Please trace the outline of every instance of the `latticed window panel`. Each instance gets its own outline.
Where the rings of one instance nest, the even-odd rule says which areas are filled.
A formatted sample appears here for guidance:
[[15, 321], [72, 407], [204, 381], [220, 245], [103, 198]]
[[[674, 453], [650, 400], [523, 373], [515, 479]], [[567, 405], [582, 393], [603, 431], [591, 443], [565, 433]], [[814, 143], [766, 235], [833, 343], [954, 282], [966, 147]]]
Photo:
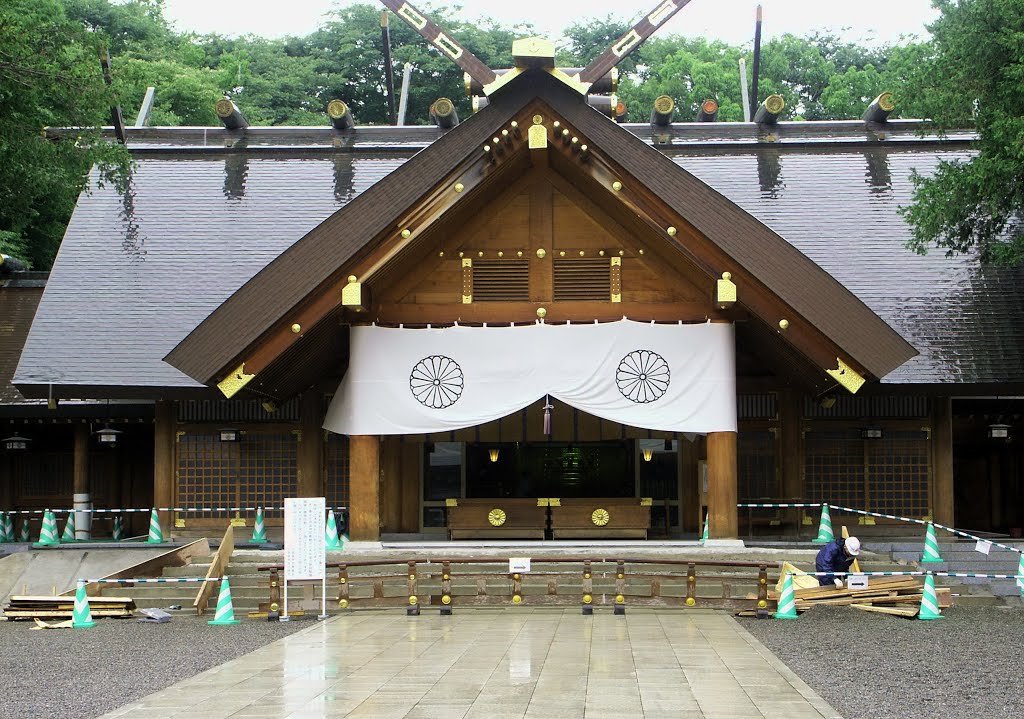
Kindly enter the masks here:
[[11, 454], [11, 480], [14, 486], [15, 502], [18, 506], [35, 506], [41, 503], [53, 505], [55, 498], [64, 498], [69, 501], [73, 491], [73, 452], [22, 452]]
[[325, 491], [327, 507], [348, 507], [349, 499], [349, 437], [330, 432], [327, 436], [324, 447], [325, 465]]
[[777, 469], [777, 442], [772, 432], [766, 430], [762, 431], [742, 431], [737, 434], [737, 453], [738, 491], [740, 499], [778, 498], [780, 489]]
[[924, 517], [929, 514], [929, 479], [931, 475], [930, 444], [927, 433], [919, 431], [886, 431], [884, 438], [866, 441], [868, 469], [868, 510], [916, 518]]
[[[282, 507], [284, 498], [297, 495], [297, 471], [298, 437], [293, 432], [245, 433], [238, 442], [221, 442], [217, 431], [185, 432], [179, 436], [177, 448], [177, 505], [184, 507]], [[208, 518], [223, 519], [234, 515], [227, 511], [187, 514], [185, 518], [198, 519]], [[283, 511], [268, 508], [264, 514], [268, 518], [283, 518]]]
[[805, 459], [804, 466], [806, 499], [813, 502], [824, 502], [858, 509], [865, 507], [865, 466], [863, 442], [857, 429], [807, 432], [805, 436]]

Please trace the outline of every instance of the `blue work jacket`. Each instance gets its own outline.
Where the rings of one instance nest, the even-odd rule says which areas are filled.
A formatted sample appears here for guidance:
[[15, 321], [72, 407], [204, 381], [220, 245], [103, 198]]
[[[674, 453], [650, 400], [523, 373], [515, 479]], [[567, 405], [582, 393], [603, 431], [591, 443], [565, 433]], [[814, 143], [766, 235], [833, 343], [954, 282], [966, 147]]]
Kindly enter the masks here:
[[834, 584], [835, 575], [830, 572], [847, 572], [857, 557], [849, 556], [844, 552], [845, 538], [838, 538], [822, 547], [816, 556], [815, 565], [816, 572], [825, 572], [830, 574], [819, 575], [818, 579], [821, 586]]

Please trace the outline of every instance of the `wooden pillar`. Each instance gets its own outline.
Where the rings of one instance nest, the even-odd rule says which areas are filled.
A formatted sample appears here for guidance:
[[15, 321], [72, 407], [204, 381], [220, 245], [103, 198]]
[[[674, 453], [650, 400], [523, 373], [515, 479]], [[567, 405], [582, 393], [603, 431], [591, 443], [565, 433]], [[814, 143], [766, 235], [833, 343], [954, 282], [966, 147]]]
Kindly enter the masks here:
[[[14, 471], [12, 453], [4, 451], [0, 455], [0, 509], [15, 509]], [[20, 529], [20, 519], [15, 529], [17, 533]], [[19, 434], [16, 430], [10, 434]]]
[[702, 519], [700, 507], [700, 495], [699, 458], [696, 443], [688, 440], [680, 435], [679, 442], [680, 452], [679, 456], [681, 476], [682, 481], [680, 495], [680, 519], [682, 532], [699, 532]]
[[[802, 455], [801, 430], [802, 396], [791, 388], [778, 392], [780, 436], [779, 440], [780, 496], [782, 502], [800, 501], [804, 500], [804, 483], [802, 473]], [[786, 519], [786, 529], [798, 535], [801, 529], [802, 512], [799, 508], [783, 512]]]
[[382, 531], [392, 533], [401, 531], [401, 494], [402, 490], [401, 477], [401, 450], [402, 444], [400, 436], [392, 435], [384, 437], [381, 443], [381, 471], [380, 500], [382, 524]]
[[933, 521], [950, 527], [955, 526], [954, 506], [953, 431], [952, 401], [950, 397], [939, 397], [934, 400], [932, 437], [933, 461], [932, 494], [933, 500]]
[[423, 444], [418, 442], [406, 442], [402, 444], [401, 479], [401, 531], [415, 533], [420, 531], [420, 521], [421, 505], [420, 472], [422, 461]]
[[708, 492], [709, 538], [734, 539], [738, 538], [738, 521], [737, 436], [737, 432], [712, 432], [707, 435], [708, 468], [709, 474]]
[[[79, 502], [91, 502], [89, 475], [89, 427], [84, 423], [74, 424], [73, 437], [73, 487], [72, 506], [77, 506]], [[77, 539], [91, 539], [92, 516], [82, 513], [75, 513], [76, 527], [75, 535]]]
[[[154, 469], [153, 502], [156, 507], [173, 507], [174, 497], [176, 423], [176, 407], [174, 401], [158, 400], [155, 407], [154, 442]], [[171, 539], [171, 512], [159, 512], [160, 522], [165, 539]]]
[[380, 443], [377, 436], [363, 436], [355, 435], [350, 438], [350, 539], [356, 541], [379, 541], [380, 535]]
[[323, 456], [323, 410], [321, 393], [314, 390], [309, 390], [301, 394], [300, 403], [300, 417], [301, 439], [298, 451], [297, 484], [297, 497], [324, 497]]

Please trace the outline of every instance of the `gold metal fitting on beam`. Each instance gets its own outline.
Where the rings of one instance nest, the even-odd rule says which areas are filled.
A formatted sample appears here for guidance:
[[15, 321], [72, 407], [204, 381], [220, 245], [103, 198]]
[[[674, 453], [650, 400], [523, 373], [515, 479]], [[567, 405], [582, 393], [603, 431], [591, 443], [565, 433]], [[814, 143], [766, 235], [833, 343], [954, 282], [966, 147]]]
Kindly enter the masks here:
[[719, 308], [725, 309], [729, 307], [737, 301], [737, 287], [731, 280], [731, 273], [723, 271], [722, 278], [717, 281], [716, 286], [716, 303]]
[[834, 370], [830, 369], [825, 371], [835, 380], [852, 394], [857, 392], [865, 382], [865, 379], [851, 367], [844, 362], [841, 358], [837, 358], [838, 367]]
[[671, 237], [675, 237], [677, 234], [677, 228], [673, 226], [669, 226], [666, 230], [666, 233]]
[[536, 252], [536, 256], [540, 259], [542, 259], [546, 257], [546, 250], [543, 248], [538, 248]]
[[622, 190], [622, 183], [619, 181], [614, 181], [611, 186], [613, 190], [617, 192]]
[[545, 308], [541, 307], [537, 309], [536, 313], [539, 318], [543, 319], [545, 318], [547, 314], [547, 310]]
[[779, 328], [782, 330], [786, 330], [789, 328], [790, 324], [788, 320], [786, 319], [781, 319], [778, 324], [779, 324]]
[[225, 397], [230, 399], [256, 376], [255, 374], [246, 374], [244, 368], [244, 363], [243, 363], [226, 377], [218, 383], [218, 389], [223, 393]]
[[464, 187], [463, 183], [459, 182], [454, 185], [454, 189], [456, 193], [461, 193], [464, 189]]
[[302, 329], [300, 324], [298, 323], [293, 323], [291, 326], [291, 331], [296, 334], [297, 334], [301, 333]]
[[411, 235], [411, 231], [408, 229], [403, 229], [401, 232], [401, 237], [404, 239], [408, 239]]
[[533, 114], [532, 120], [533, 124], [537, 125], [538, 124], [542, 124], [544, 120], [543, 116], [539, 114], [535, 114], [534, 116]]
[[548, 136], [546, 127], [541, 124], [535, 124], [529, 128], [528, 135], [528, 145], [529, 149], [542, 149], [548, 147]]

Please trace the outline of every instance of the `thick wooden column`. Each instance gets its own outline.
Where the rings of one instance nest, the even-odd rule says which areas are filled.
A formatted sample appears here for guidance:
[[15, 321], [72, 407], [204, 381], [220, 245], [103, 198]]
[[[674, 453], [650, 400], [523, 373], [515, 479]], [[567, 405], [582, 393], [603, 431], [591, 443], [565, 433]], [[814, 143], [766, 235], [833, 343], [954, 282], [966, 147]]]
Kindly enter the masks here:
[[319, 391], [309, 390], [300, 395], [300, 417], [301, 439], [298, 451], [298, 462], [297, 493], [298, 497], [324, 497], [323, 456], [323, 432], [322, 399]]
[[402, 479], [401, 502], [401, 531], [415, 533], [420, 531], [421, 519], [421, 501], [420, 472], [422, 461], [423, 445], [418, 442], [404, 442], [401, 448], [402, 457], [401, 466]]
[[[176, 407], [173, 401], [161, 400], [156, 402], [155, 409], [154, 440], [154, 472], [153, 499], [155, 507], [166, 507], [173, 506], [174, 498], [176, 423]], [[160, 521], [165, 540], [171, 538], [171, 514], [167, 512], [159, 512]]]
[[381, 443], [381, 470], [380, 499], [382, 526], [382, 531], [392, 533], [401, 531], [401, 495], [402, 491], [401, 474], [401, 437], [394, 435], [384, 437]]
[[707, 435], [708, 468], [709, 474], [708, 494], [709, 538], [732, 539], [738, 538], [738, 521], [737, 436], [737, 432], [712, 432]]
[[[804, 484], [801, 470], [802, 464], [801, 424], [802, 406], [802, 396], [792, 389], [783, 389], [778, 395], [779, 426], [780, 432], [779, 442], [780, 498], [782, 502], [802, 501], [804, 497]], [[786, 529], [797, 535], [801, 528], [802, 511], [798, 509], [784, 511]]]
[[377, 436], [356, 436], [350, 436], [350, 539], [356, 541], [379, 541], [380, 535], [380, 443]]
[[952, 402], [950, 397], [939, 397], [934, 400], [932, 440], [933, 454], [933, 485], [932, 489], [934, 521], [949, 526], [954, 526], [954, 491], [952, 411]]

